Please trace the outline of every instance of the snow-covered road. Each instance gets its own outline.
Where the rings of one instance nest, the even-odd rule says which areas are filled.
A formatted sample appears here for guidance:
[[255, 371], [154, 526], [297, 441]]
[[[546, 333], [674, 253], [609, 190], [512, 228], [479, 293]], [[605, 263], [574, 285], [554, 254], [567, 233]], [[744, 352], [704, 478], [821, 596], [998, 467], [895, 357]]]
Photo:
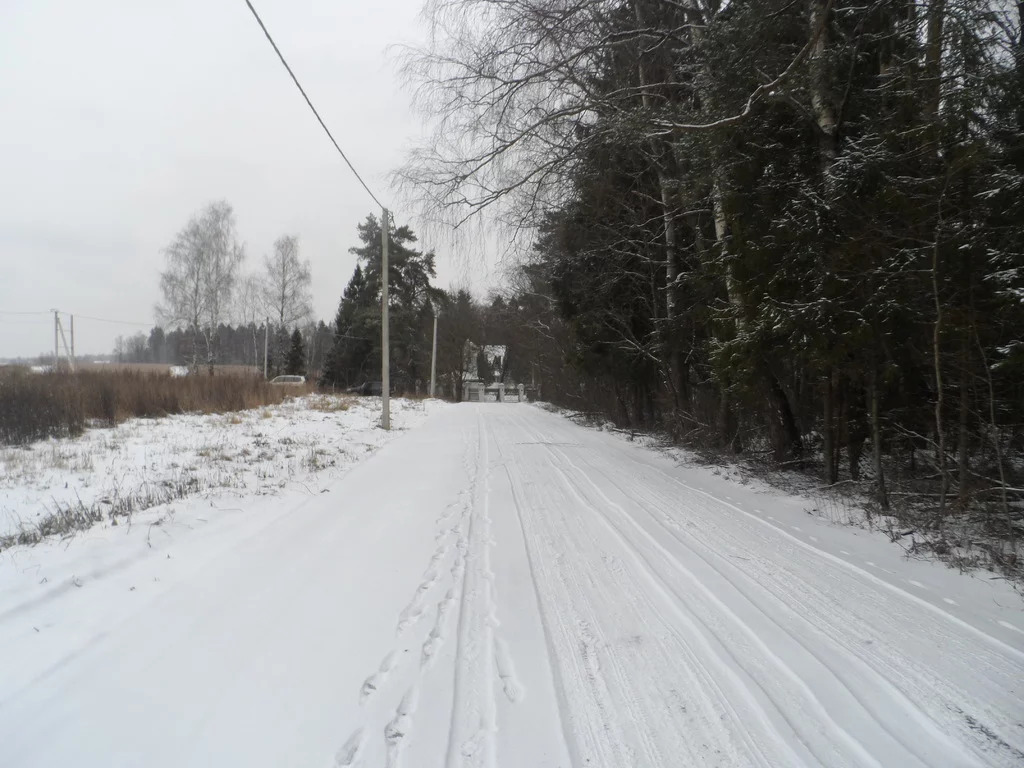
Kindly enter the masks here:
[[[213, 526], [120, 560], [115, 549], [96, 551], [86, 577], [9, 594], [0, 601], [0, 766], [262, 766], [675, 768], [685, 766], [1018, 766], [1024, 764], [1024, 615], [1020, 598], [1005, 582], [962, 576], [934, 564], [908, 561], [878, 534], [828, 525], [805, 513], [806, 502], [728, 482], [706, 468], [677, 466], [668, 457], [531, 406], [489, 404], [443, 408], [314, 496], [257, 499]], [[32, 550], [4, 553], [0, 576], [34, 567]]]

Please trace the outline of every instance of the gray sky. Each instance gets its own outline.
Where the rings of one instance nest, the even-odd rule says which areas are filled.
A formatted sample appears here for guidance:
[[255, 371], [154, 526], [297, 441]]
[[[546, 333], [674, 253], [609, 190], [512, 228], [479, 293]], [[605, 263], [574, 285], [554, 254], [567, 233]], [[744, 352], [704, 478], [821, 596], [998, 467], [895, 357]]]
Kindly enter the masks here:
[[[109, 353], [115, 336], [147, 329], [86, 320], [83, 315], [152, 324], [164, 248], [192, 214], [208, 202], [226, 198], [235, 208], [240, 238], [246, 243], [248, 270], [257, 270], [277, 235], [298, 234], [303, 256], [312, 262], [316, 316], [330, 320], [355, 262], [346, 249], [356, 243], [356, 224], [376, 207], [342, 163], [241, 0], [89, 0], [0, 0], [0, 283], [0, 313], [61, 310], [75, 313], [78, 351]], [[254, 4], [345, 152], [385, 204], [394, 199], [385, 179], [421, 131], [386, 46], [421, 38], [420, 0], [361, 2], [354, 0], [254, 0]], [[52, 317], [0, 314], [0, 357], [29, 356], [52, 349]], [[463, 281], [463, 265], [447, 260], [439, 247], [439, 285]], [[398, 223], [409, 220], [397, 210]]]

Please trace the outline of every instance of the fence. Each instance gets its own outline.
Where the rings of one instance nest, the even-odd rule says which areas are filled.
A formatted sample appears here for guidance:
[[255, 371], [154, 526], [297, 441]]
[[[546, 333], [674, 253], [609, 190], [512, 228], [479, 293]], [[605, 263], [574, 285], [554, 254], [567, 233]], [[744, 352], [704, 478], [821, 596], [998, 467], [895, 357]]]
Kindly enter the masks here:
[[500, 384], [485, 385], [481, 382], [468, 382], [464, 385], [463, 400], [467, 402], [527, 402], [524, 385]]

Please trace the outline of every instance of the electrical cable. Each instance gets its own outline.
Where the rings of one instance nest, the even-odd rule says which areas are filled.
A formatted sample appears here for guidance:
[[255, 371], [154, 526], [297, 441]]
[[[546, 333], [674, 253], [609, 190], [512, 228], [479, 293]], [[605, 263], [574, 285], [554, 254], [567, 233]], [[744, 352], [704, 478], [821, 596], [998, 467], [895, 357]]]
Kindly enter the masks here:
[[360, 175], [343, 151], [320, 115], [289, 65], [250, 0], [244, 0], [285, 68], [323, 129], [342, 158], [363, 187], [380, 208], [385, 208]]
[[74, 313], [65, 313], [71, 315], [77, 319], [85, 319], [100, 322], [125, 325], [145, 327], [153, 328], [158, 324], [151, 322], [146, 323], [109, 319], [83, 315]]

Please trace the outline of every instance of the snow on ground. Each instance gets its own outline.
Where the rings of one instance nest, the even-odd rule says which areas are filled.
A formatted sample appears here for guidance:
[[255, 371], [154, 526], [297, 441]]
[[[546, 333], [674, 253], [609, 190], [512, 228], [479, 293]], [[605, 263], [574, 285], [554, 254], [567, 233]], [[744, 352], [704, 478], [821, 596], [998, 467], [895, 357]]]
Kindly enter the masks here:
[[1024, 614], [1020, 597], [1005, 581], [960, 576], [942, 565], [907, 560], [881, 536], [814, 518], [800, 499], [731, 482], [707, 468], [679, 465], [668, 456], [527, 405], [473, 404], [438, 409], [369, 458], [312, 490], [292, 484], [271, 495], [191, 499], [129, 528], [99, 526], [71, 540], [0, 552], [0, 763], [13, 766], [320, 766], [490, 768], [675, 768], [679, 766], [1018, 766], [1024, 761]]
[[[291, 399], [280, 405], [228, 414], [187, 414], [158, 419], [134, 419], [109, 429], [91, 429], [78, 438], [46, 440], [23, 447], [0, 447], [0, 536], [37, 525], [42, 518], [58, 509], [82, 503], [86, 508], [98, 504], [103, 512], [119, 502], [141, 507], [183, 496], [231, 491], [236, 495], [261, 495], [300, 482], [315, 488], [383, 443], [386, 434], [379, 429], [380, 399], [314, 395]], [[418, 424], [425, 416], [424, 403], [400, 399], [391, 402], [398, 427]]]

